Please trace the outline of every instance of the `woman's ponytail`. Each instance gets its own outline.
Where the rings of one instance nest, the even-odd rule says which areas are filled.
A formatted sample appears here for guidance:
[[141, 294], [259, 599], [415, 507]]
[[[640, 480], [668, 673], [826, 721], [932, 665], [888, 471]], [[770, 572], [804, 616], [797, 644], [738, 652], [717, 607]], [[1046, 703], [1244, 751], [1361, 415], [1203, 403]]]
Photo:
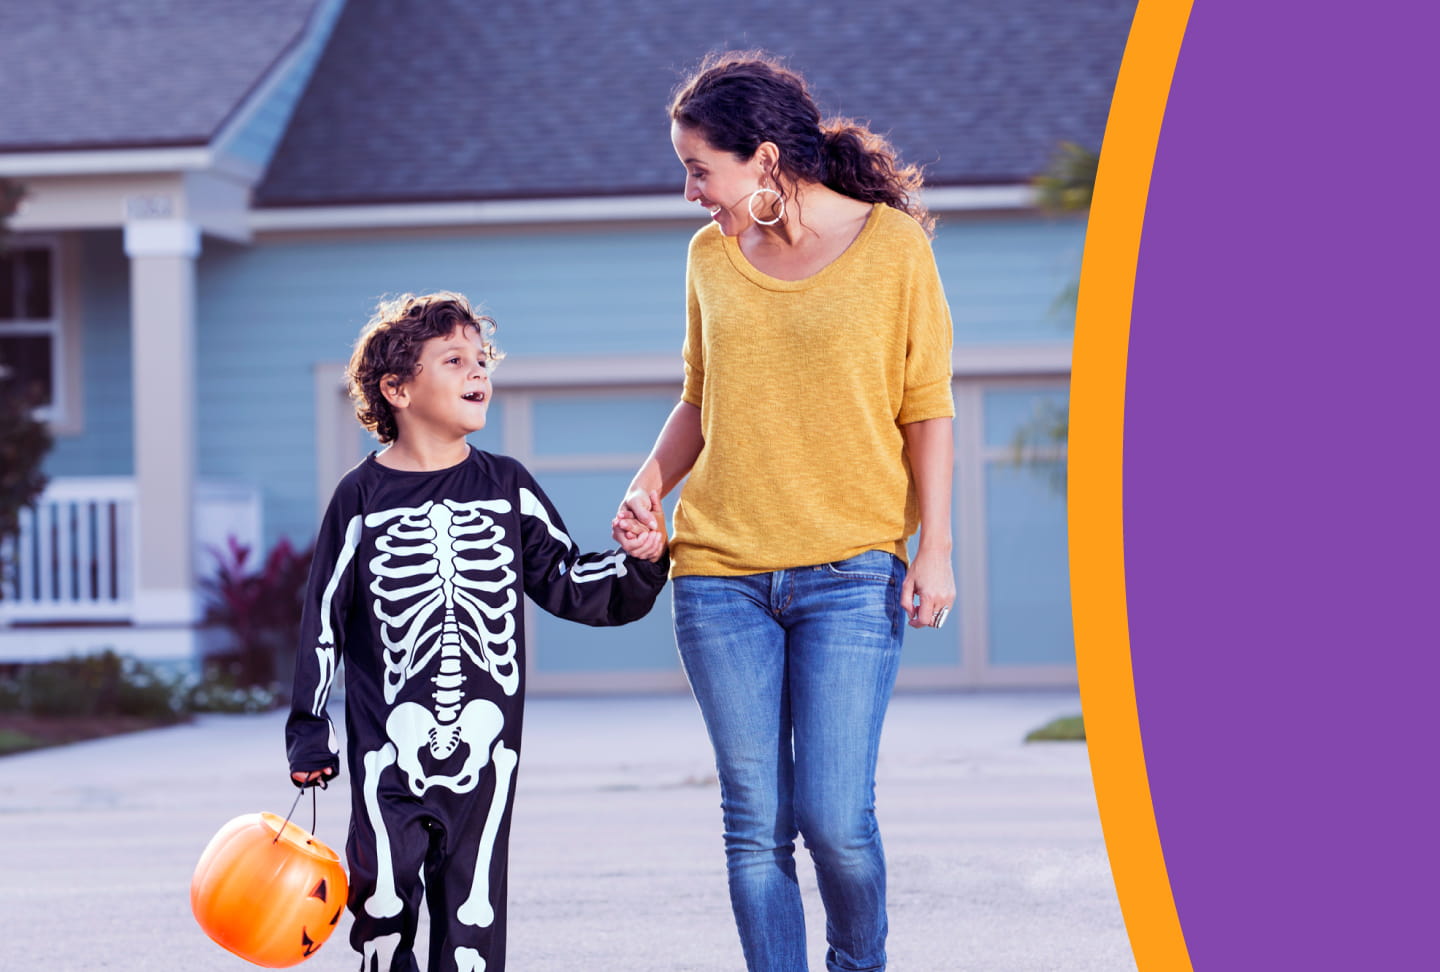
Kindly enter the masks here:
[[935, 221], [920, 198], [924, 175], [918, 166], [901, 164], [894, 149], [885, 138], [849, 119], [837, 118], [822, 122], [823, 148], [826, 158], [824, 184], [840, 193], [863, 201], [884, 203], [909, 214], [932, 236]]

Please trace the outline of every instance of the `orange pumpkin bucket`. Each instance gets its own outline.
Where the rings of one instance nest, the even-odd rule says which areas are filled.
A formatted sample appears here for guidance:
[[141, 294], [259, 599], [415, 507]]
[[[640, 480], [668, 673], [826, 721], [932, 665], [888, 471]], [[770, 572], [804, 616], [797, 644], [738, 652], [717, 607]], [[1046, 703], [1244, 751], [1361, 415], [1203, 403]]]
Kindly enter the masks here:
[[348, 883], [337, 853], [304, 829], [271, 813], [261, 812], [236, 817], [223, 826], [209, 842], [195, 870], [191, 887], [191, 907], [200, 926], [217, 944], [256, 965], [278, 969], [298, 964], [318, 950], [335, 930], [346, 903]]

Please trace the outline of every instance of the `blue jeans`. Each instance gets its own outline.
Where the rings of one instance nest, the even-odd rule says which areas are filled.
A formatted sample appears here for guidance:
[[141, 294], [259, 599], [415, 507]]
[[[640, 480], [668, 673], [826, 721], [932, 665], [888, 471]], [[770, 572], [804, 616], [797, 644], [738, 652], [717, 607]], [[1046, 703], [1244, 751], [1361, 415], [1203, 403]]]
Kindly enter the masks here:
[[807, 972], [804, 919], [793, 854], [798, 831], [811, 855], [827, 917], [828, 970], [883, 970], [886, 965], [885, 861], [874, 811], [874, 777], [883, 719], [896, 676], [905, 624], [900, 601], [905, 565], [887, 551], [870, 551], [841, 562], [737, 577], [681, 576], [673, 582], [674, 621], [680, 655], [714, 747], [721, 791], [730, 895], [748, 969], [752, 972]]

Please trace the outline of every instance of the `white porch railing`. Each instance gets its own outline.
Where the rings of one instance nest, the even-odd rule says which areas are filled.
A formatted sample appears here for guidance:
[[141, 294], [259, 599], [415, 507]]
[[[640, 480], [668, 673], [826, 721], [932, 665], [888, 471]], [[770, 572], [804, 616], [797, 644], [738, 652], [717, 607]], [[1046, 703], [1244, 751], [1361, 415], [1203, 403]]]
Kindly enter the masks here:
[[[0, 623], [131, 622], [134, 614], [135, 512], [135, 481], [127, 477], [54, 478], [33, 508], [21, 511], [19, 535], [0, 547], [0, 561], [4, 564], [3, 594], [0, 598]], [[252, 546], [260, 540], [260, 497], [257, 488], [241, 484], [201, 482], [196, 486], [196, 565], [207, 572], [215, 566], [206, 549], [223, 546], [227, 533]]]
[[6, 568], [0, 618], [7, 621], [130, 620], [133, 606], [132, 572], [135, 487], [132, 479], [124, 478], [54, 479], [33, 508], [21, 511], [18, 535], [0, 550]]

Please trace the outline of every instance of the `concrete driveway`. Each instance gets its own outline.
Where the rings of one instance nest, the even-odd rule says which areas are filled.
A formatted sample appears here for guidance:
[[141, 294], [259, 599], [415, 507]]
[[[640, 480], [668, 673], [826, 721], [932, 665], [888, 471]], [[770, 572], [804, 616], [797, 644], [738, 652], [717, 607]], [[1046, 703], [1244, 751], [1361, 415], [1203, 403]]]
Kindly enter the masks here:
[[[886, 728], [879, 773], [878, 810], [890, 864], [891, 972], [1123, 972], [1134, 967], [1109, 871], [1083, 744], [1023, 744], [1023, 733], [1053, 717], [1080, 711], [1074, 693], [897, 694]], [[743, 968], [726, 894], [718, 796], [708, 744], [694, 702], [683, 695], [627, 698], [530, 700], [512, 836], [509, 968], [515, 972], [586, 969], [634, 972], [727, 972]], [[191, 872], [208, 839], [230, 817], [263, 809], [285, 814], [295, 793], [285, 780], [281, 713], [255, 716], [206, 716], [192, 724], [0, 759], [0, 970], [95, 970], [217, 972], [254, 968], [210, 942], [192, 919], [188, 897]], [[340, 785], [320, 795], [318, 835], [341, 850], [348, 820], [348, 795]], [[801, 855], [813, 971], [823, 972], [823, 915], [806, 855]], [[347, 943], [348, 914], [332, 940], [303, 967], [316, 972], [359, 967]], [[309, 825], [308, 798], [295, 819]]]

